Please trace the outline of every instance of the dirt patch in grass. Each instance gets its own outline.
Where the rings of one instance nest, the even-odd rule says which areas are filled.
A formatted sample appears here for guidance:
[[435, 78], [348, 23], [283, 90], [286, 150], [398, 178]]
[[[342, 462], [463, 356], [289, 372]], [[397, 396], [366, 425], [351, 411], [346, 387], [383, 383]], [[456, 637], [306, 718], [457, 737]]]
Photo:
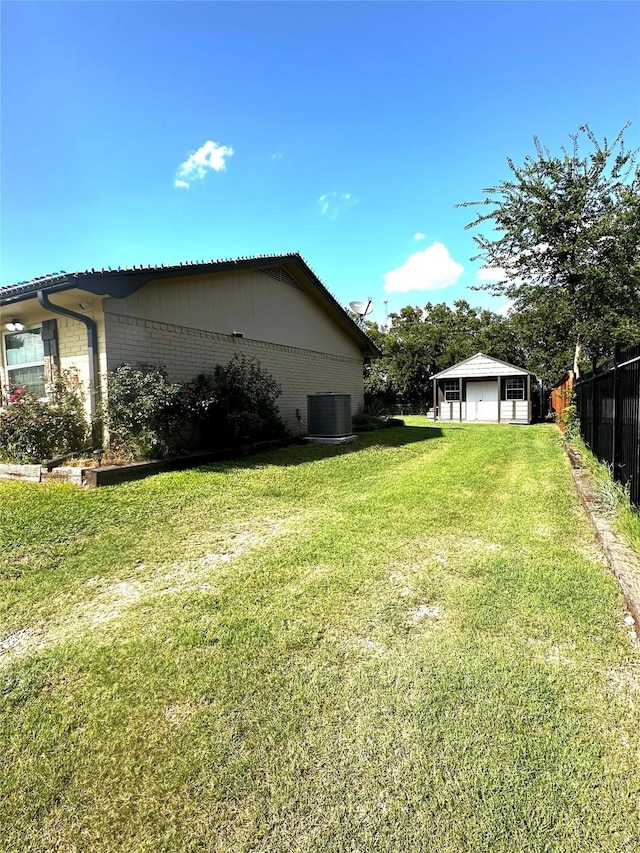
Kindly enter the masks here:
[[113, 624], [123, 620], [131, 609], [140, 603], [157, 597], [193, 591], [209, 592], [215, 589], [216, 569], [236, 561], [249, 551], [265, 545], [276, 537], [289, 535], [295, 528], [295, 519], [264, 518], [253, 523], [251, 528], [229, 532], [217, 551], [205, 553], [202, 557], [174, 563], [169, 569], [148, 567], [140, 561], [135, 568], [137, 575], [116, 580], [92, 577], [84, 581], [84, 598], [71, 606], [61, 600], [57, 618], [16, 631], [0, 640], [0, 665], [6, 665], [55, 645], [76, 639], [89, 632], [98, 631], [108, 626], [111, 632]]

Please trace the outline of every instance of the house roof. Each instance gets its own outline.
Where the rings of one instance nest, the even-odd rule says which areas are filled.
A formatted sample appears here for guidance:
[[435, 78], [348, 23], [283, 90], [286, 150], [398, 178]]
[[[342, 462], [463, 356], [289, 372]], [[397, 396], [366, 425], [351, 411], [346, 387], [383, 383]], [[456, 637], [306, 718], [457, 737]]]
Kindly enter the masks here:
[[509, 363], [483, 354], [479, 353], [458, 363], [434, 375], [432, 379], [453, 378], [473, 378], [536, 375], [532, 372]]
[[36, 297], [41, 292], [48, 295], [76, 288], [97, 295], [124, 298], [151, 281], [163, 279], [241, 270], [272, 270], [280, 268], [295, 281], [305, 284], [314, 291], [339, 318], [348, 332], [358, 343], [366, 354], [372, 357], [379, 357], [382, 353], [375, 344], [349, 315], [298, 253], [281, 255], [268, 255], [204, 261], [187, 261], [177, 265], [141, 266], [112, 269], [94, 269], [72, 272], [62, 271], [0, 288], [0, 307], [7, 307]]

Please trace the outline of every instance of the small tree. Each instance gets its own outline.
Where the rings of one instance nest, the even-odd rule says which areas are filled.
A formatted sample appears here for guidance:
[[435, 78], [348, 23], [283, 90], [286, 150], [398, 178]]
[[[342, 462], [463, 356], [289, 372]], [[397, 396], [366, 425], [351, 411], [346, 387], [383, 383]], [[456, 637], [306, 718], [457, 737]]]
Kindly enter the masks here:
[[[497, 272], [497, 281], [482, 287], [513, 300], [515, 311], [544, 313], [552, 305], [570, 317], [575, 367], [578, 371], [582, 353], [595, 359], [610, 351], [615, 342], [628, 343], [640, 336], [640, 171], [636, 165], [636, 153], [624, 150], [624, 127], [611, 144], [605, 139], [601, 145], [586, 124], [572, 138], [573, 150], [552, 155], [534, 136], [537, 157], [526, 157], [521, 167], [507, 159], [513, 177], [485, 190], [484, 200], [464, 203], [458, 207], [479, 205], [488, 208], [466, 227], [470, 228], [491, 223], [496, 233], [473, 237], [480, 251], [475, 257]], [[580, 134], [587, 138], [592, 148], [584, 157], [579, 152]]]

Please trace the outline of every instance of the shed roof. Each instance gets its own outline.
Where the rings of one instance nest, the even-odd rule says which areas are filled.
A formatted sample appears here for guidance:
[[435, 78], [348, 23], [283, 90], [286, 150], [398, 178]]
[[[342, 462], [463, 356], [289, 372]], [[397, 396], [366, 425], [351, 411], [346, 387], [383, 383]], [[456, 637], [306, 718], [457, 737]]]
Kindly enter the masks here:
[[323, 301], [349, 335], [357, 341], [367, 356], [380, 357], [381, 351], [360, 326], [354, 321], [308, 265], [299, 253], [292, 253], [283, 255], [264, 255], [223, 260], [189, 261], [177, 265], [161, 266], [144, 265], [114, 269], [93, 269], [69, 273], [62, 271], [0, 288], [0, 306], [10, 306], [36, 297], [40, 291], [48, 295], [75, 288], [102, 296], [123, 298], [151, 281], [163, 279], [242, 270], [258, 270], [270, 275], [277, 269], [282, 277], [289, 276], [296, 281], [304, 284]]
[[477, 354], [458, 363], [434, 375], [432, 379], [463, 378], [471, 379], [476, 378], [494, 377], [535, 375], [532, 372], [495, 358], [487, 356], [482, 353]]

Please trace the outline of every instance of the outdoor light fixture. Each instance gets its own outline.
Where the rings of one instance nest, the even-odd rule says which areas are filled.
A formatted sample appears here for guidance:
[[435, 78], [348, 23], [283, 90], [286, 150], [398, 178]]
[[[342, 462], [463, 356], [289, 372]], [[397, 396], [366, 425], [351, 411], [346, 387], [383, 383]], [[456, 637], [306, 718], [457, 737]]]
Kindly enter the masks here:
[[11, 332], [17, 331], [19, 332], [24, 330], [24, 326], [20, 320], [14, 318], [13, 320], [5, 324], [6, 329]]

